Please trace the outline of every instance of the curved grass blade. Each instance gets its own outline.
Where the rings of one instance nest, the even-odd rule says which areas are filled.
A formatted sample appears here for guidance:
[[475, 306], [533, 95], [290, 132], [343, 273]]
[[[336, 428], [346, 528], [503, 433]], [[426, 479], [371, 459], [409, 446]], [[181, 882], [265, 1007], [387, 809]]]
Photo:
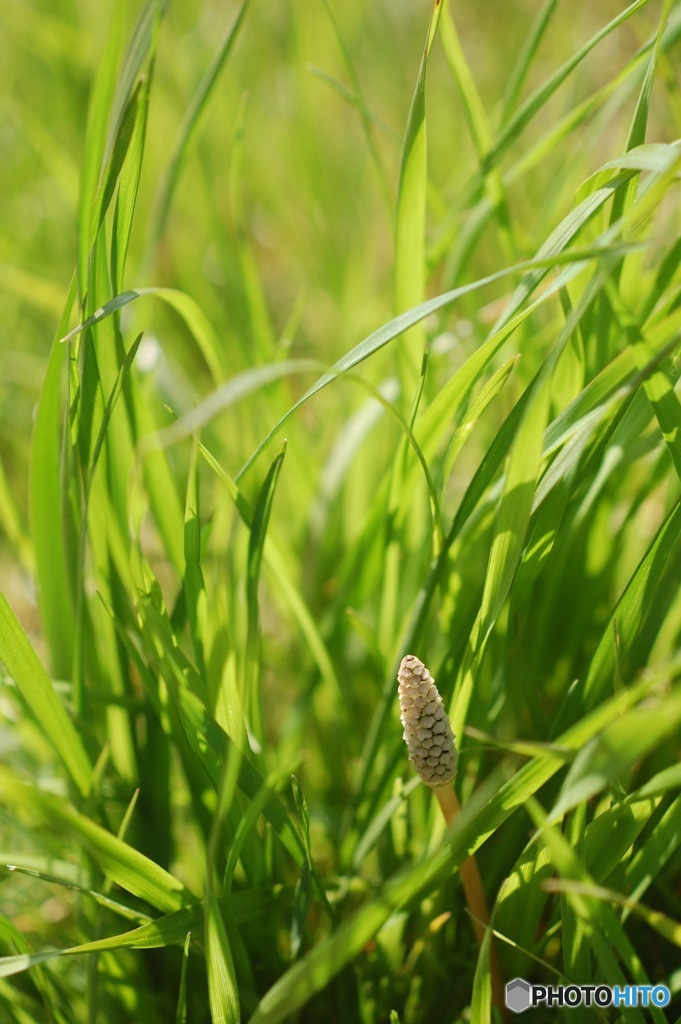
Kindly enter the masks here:
[[140, 83], [139, 90], [137, 111], [125, 160], [121, 170], [119, 188], [114, 213], [111, 246], [111, 264], [110, 271], [113, 290], [116, 294], [121, 290], [135, 207], [143, 159], [153, 65], [152, 58], [148, 71]]
[[[208, 713], [196, 695], [185, 688], [178, 691], [177, 696], [181, 718], [190, 744], [198, 756], [201, 764], [216, 789], [219, 785], [222, 761], [234, 744], [218, 724]], [[302, 866], [305, 856], [304, 847], [300, 836], [283, 804], [275, 794], [271, 794], [265, 803], [263, 813], [297, 865]], [[237, 786], [251, 800], [255, 800], [266, 783], [258, 771], [246, 757], [241, 756]]]
[[[425, 248], [427, 175], [427, 144], [425, 94], [427, 64], [443, 5], [441, 0], [434, 0], [425, 46], [409, 113], [401, 161], [395, 224], [395, 304], [397, 309], [410, 308], [423, 301], [426, 283], [425, 276], [426, 269]], [[425, 343], [425, 332], [421, 329], [405, 337], [398, 349], [398, 361], [403, 401], [408, 402], [419, 378], [420, 352]]]
[[[466, 285], [453, 289], [395, 317], [370, 334], [347, 353], [326, 373], [279, 419], [236, 476], [238, 482], [287, 420], [308, 400], [346, 371], [355, 367], [415, 324], [460, 298], [506, 277], [530, 270], [546, 270], [553, 266], [567, 264], [573, 265], [570, 269], [575, 273], [581, 271], [585, 262], [614, 253], [617, 248], [611, 245], [601, 248], [561, 251], [557, 232], [551, 247], [553, 253], [522, 262]], [[576, 223], [570, 214], [570, 230], [565, 232], [563, 238], [565, 246], [608, 196], [604, 195], [594, 205], [580, 212], [580, 218]], [[512, 313], [508, 312], [494, 331], [498, 332], [509, 327]], [[523, 286], [523, 299], [539, 282], [534, 279]], [[513, 313], [520, 304], [520, 300], [513, 303]]]
[[[589, 943], [601, 973], [620, 986], [626, 983], [627, 979], [620, 964], [625, 964], [635, 983], [642, 984], [650, 983], [642, 964], [619, 920], [609, 907], [574, 894], [561, 905], [562, 917], [571, 934], [579, 938], [574, 963], [575, 968], [588, 969], [589, 961], [583, 935], [579, 935], [579, 925], [582, 920], [588, 929]], [[556, 869], [565, 880], [592, 883], [584, 868], [579, 854], [559, 829], [545, 820], [540, 804], [532, 797], [528, 803], [528, 809], [537, 826], [541, 831], [541, 837], [548, 849]], [[664, 1024], [665, 1016], [659, 1009], [654, 1008], [651, 1015], [656, 1024]], [[631, 1017], [643, 1024], [643, 1015], [636, 1009]], [[547, 880], [543, 885], [550, 887], [553, 880]]]
[[621, 894], [604, 887], [568, 879], [556, 879], [546, 883], [547, 887], [552, 891], [571, 893], [582, 895], [606, 902], [611, 902], [630, 910], [645, 921], [651, 928], [668, 941], [681, 948], [681, 922], [676, 921], [660, 911], [654, 910], [634, 900], [629, 899]]
[[[286, 1019], [326, 985], [355, 957], [395, 911], [409, 901], [432, 890], [471, 853], [478, 849], [506, 819], [560, 769], [564, 759], [548, 756], [530, 761], [481, 806], [472, 810], [470, 803], [447, 833], [449, 842], [425, 860], [398, 870], [381, 888], [376, 897], [358, 911], [334, 933], [320, 942], [282, 976], [262, 999], [249, 1024], [277, 1024]], [[576, 750], [637, 702], [649, 689], [648, 682], [633, 687], [603, 704], [560, 737], [559, 744]]]
[[[0, 958], [0, 978], [11, 976], [58, 957], [104, 952], [119, 949], [157, 949], [184, 942], [186, 952], [188, 936], [192, 930], [200, 930], [204, 919], [204, 904], [196, 903], [148, 921], [139, 927], [126, 932], [71, 947], [29, 954], [27, 947], [25, 953]], [[281, 893], [266, 890], [262, 892], [243, 891], [230, 896], [230, 905], [236, 922], [247, 922], [255, 916], [266, 916], [279, 900]], [[17, 932], [15, 941], [19, 942], [24, 937]], [[217, 905], [224, 906], [225, 900], [220, 900]]]
[[[264, 549], [264, 559], [272, 580], [282, 593], [285, 601], [306, 641], [324, 682], [334, 696], [334, 703], [337, 703], [339, 694], [343, 700], [341, 684], [338, 679], [330, 656], [313, 616], [302, 595], [290, 577], [290, 573], [282, 553], [271, 537], [266, 537]], [[200, 445], [200, 450], [207, 463], [226, 488], [243, 522], [250, 529], [253, 513], [252, 507], [238, 487], [204, 445]]]
[[518, 362], [518, 355], [511, 358], [495, 371], [487, 382], [482, 387], [467, 409], [459, 427], [453, 435], [447, 449], [443, 463], [442, 480], [446, 481], [451, 473], [453, 465], [475, 425], [488, 407], [497, 397], [501, 393]]
[[373, 133], [373, 125], [376, 120], [372, 115], [365, 102], [357, 72], [349, 49], [344, 40], [339, 27], [328, 0], [321, 0], [332, 27], [342, 59], [352, 86], [352, 92], [346, 90], [327, 75], [320, 73], [320, 77], [324, 79], [356, 108], [360, 116], [363, 132], [370, 157], [377, 174], [385, 206], [389, 216], [392, 216], [392, 200], [390, 186], [377, 148], [374, 142]]
[[640, 630], [646, 616], [646, 610], [652, 594], [660, 584], [681, 536], [681, 503], [677, 503], [669, 514], [628, 583], [607, 625], [590, 665], [579, 700], [582, 707], [592, 707], [614, 677], [616, 666], [616, 651], [613, 632], [613, 624], [616, 620], [622, 646], [626, 647]]
[[580, 803], [589, 799], [607, 786], [624, 783], [626, 774], [631, 770], [635, 762], [642, 759], [651, 751], [677, 732], [681, 719], [681, 688], [677, 688], [672, 694], [659, 701], [656, 706], [635, 709], [607, 727], [601, 734], [582, 749], [571, 766], [557, 802], [549, 813], [548, 822], [557, 822], [566, 812]]
[[177, 185], [183, 164], [202, 115], [209, 101], [215, 86], [235, 43], [250, 0], [242, 0], [223, 38], [213, 59], [196, 92], [183, 120], [159, 194], [151, 234], [151, 245], [156, 246], [164, 230], [173, 195]]
[[567, 61], [541, 86], [535, 91], [508, 122], [495, 140], [486, 157], [485, 164], [489, 166], [497, 162], [502, 154], [516, 139], [535, 116], [572, 72], [599, 43], [634, 14], [647, 4], [650, 0], [637, 0], [601, 29], [575, 54]]
[[0, 978], [16, 974], [57, 957], [106, 952], [110, 950], [126, 948], [131, 949], [154, 949], [173, 945], [185, 939], [188, 930], [201, 924], [203, 916], [203, 909], [201, 904], [176, 911], [147, 923], [131, 931], [68, 948], [0, 958]]
[[151, 860], [74, 809], [58, 797], [17, 781], [3, 772], [3, 799], [14, 809], [28, 809], [45, 821], [67, 831], [87, 850], [109, 878], [134, 895], [138, 896], [166, 914], [197, 900], [180, 881]]
[[492, 144], [492, 134], [484, 107], [462, 47], [450, 6], [441, 23], [441, 40], [445, 55], [460, 93], [469, 130], [481, 168], [484, 189], [498, 221], [503, 254], [508, 262], [514, 262], [517, 257], [503, 178], [498, 167], [485, 165], [485, 156]]
[[[656, 826], [650, 833], [631, 859], [627, 867], [625, 878], [625, 887], [632, 899], [638, 900], [654, 881], [662, 868], [675, 854], [681, 846], [681, 798], [677, 797], [657, 821]], [[623, 920], [627, 917], [629, 910], [625, 910]]]
[[538, 13], [521, 49], [516, 62], [508, 78], [502, 101], [500, 120], [501, 125], [509, 120], [511, 111], [515, 105], [525, 80], [531, 68], [535, 56], [539, 46], [557, 6], [558, 0], [546, 0], [545, 4]]
[[487, 929], [484, 935], [482, 944], [479, 951], [475, 971], [471, 1001], [470, 1018], [471, 1024], [491, 1024], [492, 1016], [492, 986], [490, 962], [490, 955], [491, 931]]
[[59, 699], [52, 684], [14, 613], [2, 593], [0, 593], [0, 656], [41, 730], [51, 743], [81, 796], [87, 795], [90, 789], [92, 768], [80, 736]]
[[165, 302], [179, 313], [194, 338], [214, 380], [218, 383], [224, 379], [221, 357], [221, 344], [205, 314], [195, 301], [188, 295], [175, 289], [153, 287], [149, 288], [126, 290], [105, 303], [80, 324], [59, 338], [61, 343], [69, 342], [80, 334], [117, 312], [129, 303], [140, 297], [148, 295], [155, 296]]
[[[31, 877], [52, 885], [57, 885], [93, 900], [100, 906], [124, 918], [140, 925], [148, 923], [153, 920], [149, 915], [124, 903], [119, 899], [113, 899], [105, 893], [77, 884], [75, 878], [79, 877], [79, 872], [73, 870], [76, 866], [71, 862], [65, 861], [55, 864], [53, 858], [30, 858], [21, 853], [14, 857], [5, 852], [0, 855], [0, 863], [11, 859], [12, 863], [7, 865], [7, 870]], [[52, 872], [42, 871], [26, 865], [26, 860], [45, 861], [45, 866], [51, 868]], [[61, 876], [52, 873], [56, 867], [62, 871]]]

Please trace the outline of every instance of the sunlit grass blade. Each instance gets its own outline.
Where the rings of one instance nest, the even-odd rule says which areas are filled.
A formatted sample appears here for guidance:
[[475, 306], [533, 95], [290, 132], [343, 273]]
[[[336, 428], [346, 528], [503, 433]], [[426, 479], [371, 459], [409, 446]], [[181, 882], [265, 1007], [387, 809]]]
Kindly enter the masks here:
[[[219, 782], [222, 760], [231, 747], [230, 740], [214, 720], [210, 718], [198, 700], [187, 691], [181, 691], [178, 696], [183, 723], [187, 731], [189, 741], [196, 752], [204, 769], [216, 788]], [[304, 863], [304, 848], [299, 835], [278, 796], [270, 796], [262, 811], [271, 823], [273, 828], [297, 864]], [[245, 795], [253, 800], [265, 785], [265, 781], [247, 758], [243, 757], [240, 763], [238, 785]]]
[[444, 52], [460, 93], [469, 130], [483, 174], [485, 191], [498, 221], [503, 253], [508, 263], [516, 261], [516, 250], [502, 175], [498, 167], [486, 165], [486, 156], [492, 144], [491, 128], [472, 74], [461, 45], [451, 10], [449, 5], [442, 20], [440, 32]]
[[205, 584], [201, 567], [201, 525], [199, 496], [198, 449], [195, 444], [192, 449], [188, 478], [188, 483], [185, 507], [184, 549], [185, 557], [185, 569], [183, 583], [186, 607], [189, 620], [195, 660], [200, 671], [204, 671], [204, 639], [207, 610]]
[[[75, 551], [68, 527], [68, 516], [63, 476], [66, 472], [66, 456], [63, 448], [65, 429], [62, 400], [68, 354], [56, 342], [52, 347], [37, 409], [31, 454], [30, 487], [31, 530], [34, 547], [39, 600], [43, 623], [55, 674], [66, 678], [72, 665], [75, 608], [72, 580], [72, 568]], [[57, 332], [58, 336], [68, 323], [77, 289], [77, 281], [74, 274], [65, 309]]]
[[236, 1024], [240, 1019], [238, 992], [234, 970], [234, 966], [225, 928], [217, 902], [213, 896], [206, 894], [206, 949], [208, 985], [211, 1013], [213, 1024]]
[[321, 72], [320, 75], [350, 101], [356, 108], [360, 115], [365, 141], [380, 184], [382, 196], [388, 215], [392, 218], [393, 202], [390, 186], [380, 155], [373, 138], [373, 130], [376, 119], [366, 105], [359, 79], [350, 50], [343, 38], [337, 21], [328, 0], [322, 0], [341, 54], [345, 68], [351, 83], [353, 92], [345, 91], [335, 82]]
[[648, 3], [648, 0], [636, 0], [601, 29], [568, 60], [540, 87], [525, 101], [497, 136], [487, 156], [487, 163], [491, 164], [497, 162], [505, 150], [513, 143], [542, 107], [587, 55], [606, 37]]
[[109, 877], [127, 891], [145, 900], [162, 912], [169, 913], [196, 900], [180, 881], [151, 860], [74, 809], [64, 800], [21, 783], [3, 774], [3, 798], [15, 813], [28, 811], [43, 821], [67, 829], [90, 853]]
[[543, 437], [549, 410], [549, 389], [540, 380], [527, 401], [526, 412], [516, 434], [505, 477], [505, 488], [498, 511], [480, 610], [481, 638], [483, 643], [507, 596], [521, 556], [530, 516], [543, 445]]
[[[675, 853], [681, 840], [681, 799], [677, 796], [656, 823], [656, 827], [647, 837], [632, 857], [627, 867], [625, 877], [626, 891], [634, 899], [640, 898], [648, 889], [662, 868]], [[623, 916], [626, 920], [628, 907]]]
[[153, 61], [140, 85], [137, 109], [125, 161], [121, 169], [119, 186], [114, 213], [111, 248], [111, 277], [114, 293], [120, 292], [122, 284], [141, 172], [145, 142]]
[[[533, 260], [525, 261], [426, 301], [413, 309], [396, 317], [376, 330], [356, 345], [295, 402], [293, 406], [279, 419], [236, 476], [237, 481], [242, 477], [283, 425], [305, 402], [331, 383], [340, 375], [358, 365], [417, 323], [462, 297], [513, 274], [536, 270], [538, 276], [529, 275], [526, 283], [522, 285], [522, 297], [519, 291], [495, 329], [496, 341], [499, 346], [510, 332], [513, 314], [517, 313], [522, 301], [537, 285], [547, 268], [565, 264], [574, 265], [569, 269], [577, 273], [582, 269], [584, 262], [597, 257], [598, 250], [563, 251], [574, 235], [608, 197], [604, 195], [580, 211], [577, 220], [570, 216], [568, 229], [555, 232], [549, 245], [542, 246], [542, 252]], [[616, 250], [609, 246], [599, 252], [603, 256]]]
[[[282, 553], [269, 535], [264, 542], [263, 558], [273, 585], [281, 591], [283, 598], [307, 643], [320, 672], [321, 678], [331, 694], [341, 694], [342, 690], [331, 659], [318, 627], [300, 591], [291, 578]], [[251, 529], [254, 510], [237, 485], [229, 476], [205, 446], [201, 445], [200, 450], [206, 461], [218, 478], [224, 485], [235, 505], [243, 522]], [[240, 703], [234, 717], [241, 719], [241, 707]]]
[[[435, 0], [428, 29], [426, 42], [409, 113], [402, 153], [396, 212], [395, 247], [395, 305], [399, 311], [408, 309], [423, 301], [425, 294], [425, 244], [427, 176], [427, 141], [425, 96], [427, 64], [433, 41], [436, 35], [442, 8], [441, 0]], [[419, 379], [419, 370], [425, 335], [421, 329], [413, 331], [402, 340], [398, 349], [398, 363], [404, 403], [408, 403]]]
[[599, 792], [606, 786], [623, 782], [628, 772], [636, 761], [644, 757], [652, 749], [678, 730], [681, 719], [681, 691], [677, 691], [664, 698], [657, 706], [631, 711], [620, 720], [608, 726], [601, 735], [581, 751], [570, 768], [561, 793], [549, 816], [549, 821], [558, 821], [568, 810]]
[[156, 246], [164, 230], [173, 196], [190, 146], [203, 114], [235, 43], [250, 0], [242, 0], [186, 113], [173, 149], [166, 173], [159, 192], [151, 233], [151, 245]]
[[111, 28], [106, 37], [106, 44], [89, 107], [80, 191], [78, 235], [78, 279], [81, 302], [85, 299], [88, 283], [88, 263], [96, 219], [95, 201], [102, 171], [102, 163], [106, 146], [107, 112], [112, 102], [116, 86], [116, 71], [123, 28], [123, 7], [117, 6], [114, 11]]
[[478, 955], [471, 999], [471, 1024], [490, 1024], [492, 1017], [492, 990], [490, 968], [490, 949], [491, 933], [488, 929], [484, 934], [483, 942]]
[[524, 83], [530, 71], [542, 39], [546, 33], [556, 9], [558, 0], [545, 0], [544, 4], [538, 12], [506, 83], [501, 110], [501, 122], [506, 122], [516, 104]]
[[[388, 880], [376, 898], [368, 902], [331, 936], [321, 941], [301, 960], [284, 974], [261, 1001], [251, 1020], [253, 1024], [277, 1024], [293, 1012], [324, 986], [350, 961], [396, 909], [417, 896], [429, 892], [472, 852], [480, 847], [502, 822], [558, 770], [559, 764], [549, 757], [530, 761], [506, 783], [474, 814], [463, 814], [448, 832], [450, 843], [423, 862], [404, 868]], [[610, 701], [562, 735], [560, 742], [576, 750], [634, 703], [646, 690], [646, 686], [639, 686]]]
[[56, 694], [53, 686], [20, 624], [4, 596], [0, 592], [0, 656], [41, 730], [51, 743], [80, 794], [85, 795], [89, 792], [91, 781], [91, 764], [79, 734]]
[[681, 923], [661, 912], [650, 908], [636, 901], [628, 899], [621, 894], [603, 887], [571, 880], [551, 881], [550, 888], [558, 891], [579, 894], [626, 907], [638, 916], [655, 931], [668, 941], [681, 948]]
[[616, 654], [612, 624], [616, 621], [621, 640], [625, 647], [629, 644], [645, 619], [647, 608], [656, 587], [660, 585], [666, 569], [678, 543], [681, 530], [681, 505], [677, 503], [656, 535], [645, 556], [630, 579], [614, 611], [592, 660], [584, 684], [582, 702], [591, 707], [595, 701], [611, 683], [615, 673]]
[[79, 955], [123, 948], [138, 949], [153, 949], [175, 944], [184, 939], [188, 929], [201, 923], [203, 916], [202, 907], [197, 905], [172, 912], [128, 932], [72, 947], [40, 953], [29, 954], [0, 958], [0, 977], [5, 977], [28, 969], [57, 957]]
[[[650, 980], [619, 921], [610, 908], [601, 903], [581, 898], [574, 891], [567, 903], [563, 903], [564, 913], [576, 919], [569, 924], [570, 932], [578, 933], [578, 921], [582, 921], [587, 929], [593, 956], [600, 972], [613, 979], [614, 984], [624, 985], [627, 979], [620, 966], [620, 962], [626, 963], [635, 982], [639, 984], [650, 984]], [[529, 801], [529, 811], [541, 831], [541, 836], [560, 875], [570, 879], [590, 881], [575, 851], [559, 829], [543, 821], [543, 813], [536, 801]], [[653, 1007], [651, 1016], [659, 1024], [663, 1024], [665, 1017], [659, 1007]], [[583, 970], [588, 968], [588, 957], [583, 955], [581, 965]], [[635, 1018], [643, 1022], [643, 1015], [635, 1008]], [[546, 885], [550, 885], [552, 880], [547, 880]]]
[[16, 550], [27, 569], [33, 570], [33, 553], [29, 538], [26, 532], [22, 518], [12, 493], [4, 467], [0, 464], [0, 526], [11, 546]]
[[285, 441], [280, 451], [272, 464], [264, 481], [254, 508], [249, 540], [246, 593], [247, 615], [247, 631], [245, 657], [245, 684], [244, 689], [246, 714], [252, 735], [260, 750], [263, 738], [263, 711], [261, 702], [260, 681], [261, 642], [259, 600], [258, 593], [263, 552], [276, 487], [286, 453]]

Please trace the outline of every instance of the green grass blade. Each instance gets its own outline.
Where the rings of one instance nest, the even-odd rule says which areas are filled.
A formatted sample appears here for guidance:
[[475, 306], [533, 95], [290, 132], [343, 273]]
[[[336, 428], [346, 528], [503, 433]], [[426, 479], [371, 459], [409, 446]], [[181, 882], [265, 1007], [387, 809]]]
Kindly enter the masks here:
[[125, 161], [121, 169], [119, 187], [114, 214], [111, 248], [111, 279], [114, 292], [118, 294], [121, 290], [141, 172], [145, 141], [149, 104], [149, 98], [153, 65], [153, 61], [141, 83], [139, 89], [137, 110]]
[[558, 821], [567, 811], [596, 794], [609, 785], [622, 784], [635, 762], [644, 757], [655, 747], [662, 744], [667, 737], [676, 732], [681, 721], [681, 691], [677, 691], [660, 701], [657, 706], [631, 711], [620, 720], [612, 724], [579, 753], [568, 773], [561, 793], [549, 816], [550, 822]]
[[[217, 789], [219, 783], [222, 759], [233, 744], [214, 719], [210, 717], [196, 697], [187, 690], [177, 693], [181, 717], [190, 743], [200, 759], [201, 765]], [[304, 848], [298, 832], [278, 797], [271, 795], [266, 803], [263, 812], [285, 847], [299, 866], [304, 862]], [[242, 757], [238, 780], [239, 789], [253, 801], [265, 785], [265, 781], [257, 770], [246, 757]]]
[[196, 899], [172, 874], [73, 808], [66, 801], [4, 776], [3, 795], [14, 810], [27, 809], [45, 821], [66, 829], [86, 848], [110, 879], [135, 896], [139, 897], [165, 913], [178, 909]]
[[544, 431], [549, 413], [549, 388], [540, 380], [527, 400], [526, 409], [512, 448], [506, 473], [504, 491], [498, 510], [480, 609], [481, 642], [484, 642], [505, 601], [521, 557], [530, 516], [542, 452]]
[[14, 810], [28, 810], [44, 821], [65, 830], [86, 848], [108, 877], [129, 892], [145, 900], [162, 912], [169, 913], [196, 900], [180, 881], [151, 860], [74, 809], [69, 804], [57, 797], [20, 783], [4, 774], [3, 779], [3, 797]]
[[102, 171], [102, 165], [106, 144], [107, 112], [114, 97], [116, 68], [122, 35], [124, 8], [119, 4], [114, 10], [112, 25], [106, 36], [106, 45], [89, 106], [81, 181], [78, 226], [78, 278], [81, 302], [84, 302], [88, 286], [88, 264], [93, 235], [96, 229], [95, 223], [96, 217], [95, 204]]
[[[582, 269], [583, 262], [597, 257], [597, 250], [564, 251], [567, 244], [588, 219], [608, 198], [603, 194], [593, 205], [585, 203], [577, 218], [568, 217], [569, 226], [552, 234], [551, 244], [542, 246], [542, 253], [533, 260], [525, 261], [431, 299], [389, 321], [357, 344], [311, 387], [276, 423], [236, 476], [237, 482], [243, 476], [281, 427], [305, 402], [331, 383], [339, 376], [364, 361], [421, 320], [463, 297], [509, 275], [536, 270], [540, 278], [550, 266], [573, 264], [577, 272]], [[511, 329], [512, 317], [524, 299], [540, 281], [530, 274], [527, 281], [511, 303], [511, 308], [496, 326], [497, 344], [501, 344]], [[600, 250], [601, 256], [613, 251], [612, 247]]]
[[495, 372], [481, 389], [466, 411], [460, 425], [452, 437], [445, 456], [442, 474], [443, 481], [447, 479], [450, 475], [454, 463], [475, 425], [490, 404], [494, 402], [504, 388], [518, 361], [517, 355], [505, 363]]
[[247, 720], [259, 749], [263, 740], [263, 725], [260, 686], [261, 639], [259, 602], [258, 593], [263, 551], [276, 488], [286, 452], [286, 441], [272, 464], [264, 481], [254, 509], [249, 540], [246, 586], [247, 624], [245, 679], [245, 707]]
[[[425, 293], [425, 244], [427, 176], [427, 143], [425, 94], [427, 62], [435, 36], [442, 8], [441, 0], [435, 0], [428, 29], [426, 45], [420, 66], [407, 122], [401, 162], [396, 213], [395, 246], [395, 305], [398, 310], [408, 309], [423, 301]], [[422, 349], [425, 342], [425, 333], [418, 329], [402, 339], [398, 352], [398, 364], [404, 402], [409, 402], [418, 380]]]
[[243, 171], [247, 99], [246, 95], [242, 101], [237, 117], [234, 141], [232, 147], [229, 182], [231, 208], [245, 295], [248, 308], [249, 322], [253, 345], [253, 362], [261, 362], [271, 358], [275, 350], [276, 341], [267, 299], [248, 227], [243, 190]]
[[[512, 812], [520, 806], [559, 769], [560, 764], [548, 757], [529, 762], [474, 814], [469, 811], [458, 818], [449, 834], [450, 844], [423, 862], [404, 868], [389, 879], [377, 896], [341, 925], [335, 933], [319, 942], [312, 950], [280, 978], [261, 1001], [251, 1020], [251, 1024], [276, 1024], [285, 1019], [328, 983], [366, 944], [394, 911], [408, 901], [429, 891], [469, 854], [479, 847]], [[561, 736], [560, 743], [576, 750], [622, 713], [627, 706], [632, 706], [646, 689], [640, 686], [608, 702]]]
[[626, 907], [644, 920], [651, 928], [668, 941], [681, 948], [681, 923], [674, 920], [664, 913], [647, 907], [636, 901], [630, 900], [621, 894], [602, 887], [570, 880], [562, 880], [551, 886], [562, 891], [587, 896], [606, 902], [611, 902]]
[[188, 968], [191, 932], [188, 932], [186, 938], [183, 950], [183, 955], [177, 1006], [175, 1018], [175, 1024], [187, 1024], [187, 968]]
[[513, 108], [515, 107], [524, 83], [530, 71], [538, 49], [557, 7], [558, 0], [545, 0], [543, 7], [538, 11], [534, 22], [519, 53], [515, 64], [508, 78], [502, 101], [502, 107], [500, 120], [502, 124], [507, 121]]
[[337, 21], [328, 0], [321, 0], [333, 31], [344, 65], [352, 86], [352, 91], [343, 89], [328, 76], [321, 74], [323, 78], [349, 100], [357, 110], [360, 116], [364, 136], [368, 151], [379, 181], [383, 200], [389, 217], [392, 217], [393, 204], [390, 187], [380, 155], [373, 138], [373, 129], [375, 120], [365, 102], [357, 72], [350, 51], [343, 38]]
[[[306, 641], [324, 682], [331, 694], [341, 694], [342, 690], [327, 648], [316, 623], [300, 591], [292, 580], [282, 552], [270, 537], [266, 537], [263, 557], [272, 582], [283, 594], [284, 600]], [[250, 530], [253, 514], [253, 509], [239, 488], [219, 464], [205, 446], [201, 445], [201, 452], [210, 467], [226, 488], [244, 523]]]
[[151, 245], [156, 246], [164, 230], [172, 200], [184, 162], [203, 113], [209, 101], [222, 71], [237, 39], [250, 0], [242, 0], [225, 34], [207, 71], [202, 80], [186, 113], [171, 155], [168, 167], [158, 196], [151, 234]]
[[198, 448], [195, 444], [192, 448], [189, 469], [184, 524], [184, 544], [185, 566], [183, 586], [195, 660], [200, 672], [205, 672], [204, 645], [207, 612], [205, 583], [201, 566], [201, 527], [199, 493], [198, 456]]
[[497, 162], [502, 154], [516, 139], [560, 86], [593, 49], [612, 32], [648, 3], [648, 0], [636, 0], [601, 29], [568, 60], [541, 86], [532, 94], [500, 132], [487, 156], [487, 164], [491, 165]]
[[656, 587], [660, 585], [667, 565], [678, 542], [681, 531], [681, 505], [677, 504], [671, 511], [627, 585], [604, 632], [590, 665], [584, 684], [582, 700], [587, 706], [591, 706], [610, 684], [614, 676], [616, 664], [613, 624], [616, 620], [622, 644], [626, 648], [640, 629], [645, 617], [647, 606]]
[[490, 966], [490, 952], [491, 932], [489, 928], [485, 933], [478, 955], [472, 991], [470, 1016], [471, 1024], [491, 1024], [492, 1018], [492, 990]]
[[213, 1024], [236, 1024], [240, 1021], [239, 998], [232, 956], [224, 924], [217, 901], [213, 895], [206, 893], [205, 929], [209, 1002]]
[[20, 624], [4, 596], [0, 592], [0, 658], [15, 681], [23, 698], [43, 733], [51, 743], [80, 794], [84, 796], [89, 792], [92, 768], [79, 734], [56, 694], [53, 686]]
[[464, 54], [450, 8], [448, 8], [441, 24], [440, 35], [445, 55], [460, 93], [469, 130], [483, 174], [485, 191], [498, 220], [503, 253], [508, 263], [516, 260], [516, 249], [511, 226], [507, 198], [500, 169], [485, 164], [485, 157], [491, 146], [492, 140], [491, 128], [469, 66]]
[[[625, 878], [626, 891], [631, 895], [632, 899], [639, 899], [650, 886], [662, 868], [677, 851], [681, 843], [681, 798], [676, 797], [656, 823], [656, 827], [650, 833], [635, 853], [627, 866]], [[628, 908], [623, 915], [625, 920], [628, 913]]]
[[[39, 603], [44, 631], [49, 645], [53, 670], [59, 677], [67, 677], [72, 666], [75, 616], [72, 570], [74, 556], [73, 541], [67, 528], [68, 518], [62, 474], [66, 469], [63, 459], [64, 416], [62, 410], [62, 392], [69, 354], [55, 342], [52, 347], [36, 413], [30, 465], [30, 497], [31, 531], [34, 546]], [[74, 274], [65, 308], [57, 333], [61, 334], [68, 323], [77, 288], [77, 281]]]
[[72, 947], [39, 953], [0, 958], [0, 977], [6, 977], [28, 969], [57, 957], [79, 955], [123, 948], [136, 949], [154, 949], [176, 944], [184, 939], [188, 929], [200, 925], [203, 917], [202, 907], [194, 906], [170, 913], [128, 932]]

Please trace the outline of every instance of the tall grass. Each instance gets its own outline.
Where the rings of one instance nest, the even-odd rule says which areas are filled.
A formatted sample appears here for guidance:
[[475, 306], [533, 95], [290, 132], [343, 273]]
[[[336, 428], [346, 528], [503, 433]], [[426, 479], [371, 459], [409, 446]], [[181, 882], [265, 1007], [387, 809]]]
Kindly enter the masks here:
[[[1, 233], [6, 343], [0, 353], [2, 586], [0, 598], [2, 849], [0, 1017], [9, 1024], [196, 1021], [493, 1021], [489, 930], [478, 952], [458, 873], [474, 851], [484, 884], [502, 975], [546, 983], [666, 983], [672, 1007], [647, 1011], [655, 1023], [679, 1018], [681, 627], [681, 409], [678, 392], [681, 317], [678, 62], [681, 4], [673, 0], [571, 6], [548, 0], [532, 19], [523, 5], [388, 5], [164, 4], [93, 6], [66, 0], [53, 6], [6, 4], [3, 190], [14, 198]], [[428, 661], [448, 706], [460, 752], [456, 789], [462, 811], [446, 829], [405, 758], [396, 695], [397, 665], [410, 652]], [[592, 1020], [594, 1009], [558, 1011], [571, 1021]]]

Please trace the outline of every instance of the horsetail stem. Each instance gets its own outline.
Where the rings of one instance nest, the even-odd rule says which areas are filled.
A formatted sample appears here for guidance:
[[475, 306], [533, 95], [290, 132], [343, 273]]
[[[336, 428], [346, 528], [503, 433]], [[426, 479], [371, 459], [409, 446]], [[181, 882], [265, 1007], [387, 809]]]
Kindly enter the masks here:
[[[398, 689], [404, 738], [407, 744], [409, 755], [422, 781], [434, 791], [447, 825], [451, 825], [460, 812], [459, 803], [451, 783], [456, 773], [458, 759], [453, 732], [441, 696], [427, 667], [415, 655], [408, 655], [403, 658], [398, 671]], [[481, 948], [489, 923], [489, 916], [481, 878], [474, 856], [469, 856], [458, 868], [477, 943]], [[506, 1020], [502, 980], [495, 948], [490, 946], [490, 974], [493, 1000]]]

